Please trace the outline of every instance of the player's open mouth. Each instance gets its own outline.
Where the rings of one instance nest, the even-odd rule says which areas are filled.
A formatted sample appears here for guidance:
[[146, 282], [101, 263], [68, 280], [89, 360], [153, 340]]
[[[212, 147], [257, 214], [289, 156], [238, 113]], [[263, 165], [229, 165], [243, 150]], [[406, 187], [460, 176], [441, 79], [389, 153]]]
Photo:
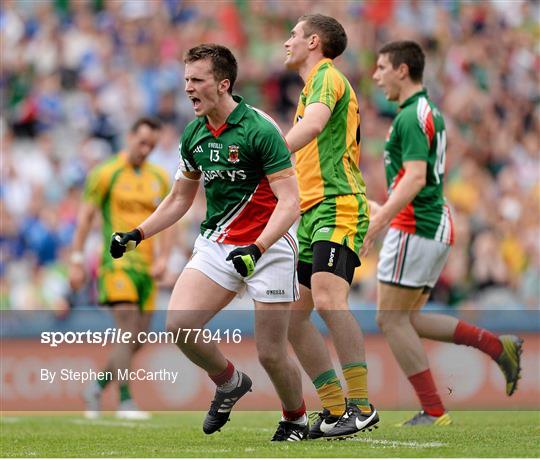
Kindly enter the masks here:
[[193, 105], [193, 108], [196, 110], [200, 107], [201, 103], [200, 99], [199, 99], [195, 97], [192, 97], [190, 98]]

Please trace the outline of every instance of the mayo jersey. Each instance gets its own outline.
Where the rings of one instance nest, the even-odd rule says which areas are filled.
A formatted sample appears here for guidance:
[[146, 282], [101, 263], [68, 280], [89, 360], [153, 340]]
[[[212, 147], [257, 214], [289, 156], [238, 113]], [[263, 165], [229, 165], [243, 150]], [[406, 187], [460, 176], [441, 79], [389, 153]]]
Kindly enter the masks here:
[[289, 151], [279, 128], [267, 114], [246, 104], [240, 96], [232, 96], [238, 104], [228, 117], [225, 124], [216, 131], [207, 122], [206, 117], [199, 117], [187, 125], [181, 139], [179, 168], [176, 176], [177, 180], [184, 171], [197, 171], [202, 173], [206, 198], [207, 209], [206, 216], [200, 227], [202, 236], [216, 242], [238, 245], [245, 245], [253, 243], [263, 230], [275, 208], [277, 201], [266, 176], [292, 166]]
[[403, 163], [407, 161], [421, 160], [427, 162], [426, 184], [411, 202], [391, 221], [391, 227], [449, 244], [453, 243], [454, 235], [451, 214], [443, 193], [443, 182], [445, 170], [446, 142], [446, 135], [444, 119], [435, 104], [429, 99], [426, 91], [422, 90], [413, 95], [401, 104], [400, 111], [392, 123], [386, 140], [384, 156], [388, 193], [391, 194], [405, 173]]
[[308, 144], [296, 152], [296, 172], [298, 178], [302, 212], [306, 211], [326, 198], [342, 195], [365, 193], [365, 184], [358, 166], [360, 155], [360, 118], [357, 97], [350, 84], [343, 74], [336, 69], [331, 59], [322, 59], [310, 72], [300, 96], [295, 118], [295, 124], [301, 120], [308, 105], [317, 102], [327, 105], [332, 113], [323, 131]]

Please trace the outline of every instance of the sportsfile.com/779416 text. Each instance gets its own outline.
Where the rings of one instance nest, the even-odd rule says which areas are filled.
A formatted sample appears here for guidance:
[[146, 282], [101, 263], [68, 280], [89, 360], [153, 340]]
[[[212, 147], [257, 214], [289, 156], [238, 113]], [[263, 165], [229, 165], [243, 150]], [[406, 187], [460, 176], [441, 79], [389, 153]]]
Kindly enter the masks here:
[[129, 331], [124, 331], [120, 328], [108, 328], [104, 331], [79, 331], [75, 332], [71, 331], [64, 332], [56, 331], [45, 331], [41, 333], [41, 343], [54, 347], [66, 344], [98, 344], [105, 347], [108, 344], [137, 343], [146, 344], [205, 343], [215, 342], [216, 343], [232, 343], [239, 344], [242, 340], [242, 331], [239, 329], [216, 329], [216, 330], [197, 328], [190, 329], [186, 328], [180, 328], [175, 331], [141, 331], [135, 335]]

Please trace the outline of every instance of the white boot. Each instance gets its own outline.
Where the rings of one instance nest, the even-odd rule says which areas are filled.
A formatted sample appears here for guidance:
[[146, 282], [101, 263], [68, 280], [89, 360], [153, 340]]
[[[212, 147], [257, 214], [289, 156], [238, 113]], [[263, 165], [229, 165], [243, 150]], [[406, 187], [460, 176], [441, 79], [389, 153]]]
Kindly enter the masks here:
[[133, 420], [147, 420], [151, 418], [151, 413], [140, 410], [132, 399], [129, 399], [121, 402], [116, 413], [116, 417], [120, 419]]
[[102, 390], [101, 386], [96, 382], [98, 381], [94, 381], [87, 385], [83, 392], [83, 397], [85, 404], [85, 408], [84, 417], [88, 419], [94, 420], [100, 417], [100, 403]]

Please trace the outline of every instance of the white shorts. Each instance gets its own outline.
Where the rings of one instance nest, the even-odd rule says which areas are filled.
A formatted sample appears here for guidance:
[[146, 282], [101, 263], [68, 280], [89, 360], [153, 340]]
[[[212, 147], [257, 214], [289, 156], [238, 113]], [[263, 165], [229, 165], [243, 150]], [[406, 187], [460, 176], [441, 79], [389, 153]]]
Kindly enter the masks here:
[[231, 261], [226, 261], [228, 254], [238, 246], [214, 242], [200, 235], [196, 240], [192, 257], [185, 267], [198, 270], [226, 289], [239, 293], [246, 287], [248, 293], [253, 300], [269, 303], [284, 302], [291, 302], [299, 299], [299, 290], [297, 276], [298, 246], [297, 237], [288, 232], [269, 248], [261, 257], [257, 263], [253, 274], [249, 277], [243, 278], [235, 269]]
[[401, 231], [394, 228], [390, 228], [384, 240], [382, 249], [379, 256], [378, 269], [378, 278], [380, 282], [415, 288], [426, 287], [433, 288], [436, 283], [447, 260], [451, 246], [444, 243]]

